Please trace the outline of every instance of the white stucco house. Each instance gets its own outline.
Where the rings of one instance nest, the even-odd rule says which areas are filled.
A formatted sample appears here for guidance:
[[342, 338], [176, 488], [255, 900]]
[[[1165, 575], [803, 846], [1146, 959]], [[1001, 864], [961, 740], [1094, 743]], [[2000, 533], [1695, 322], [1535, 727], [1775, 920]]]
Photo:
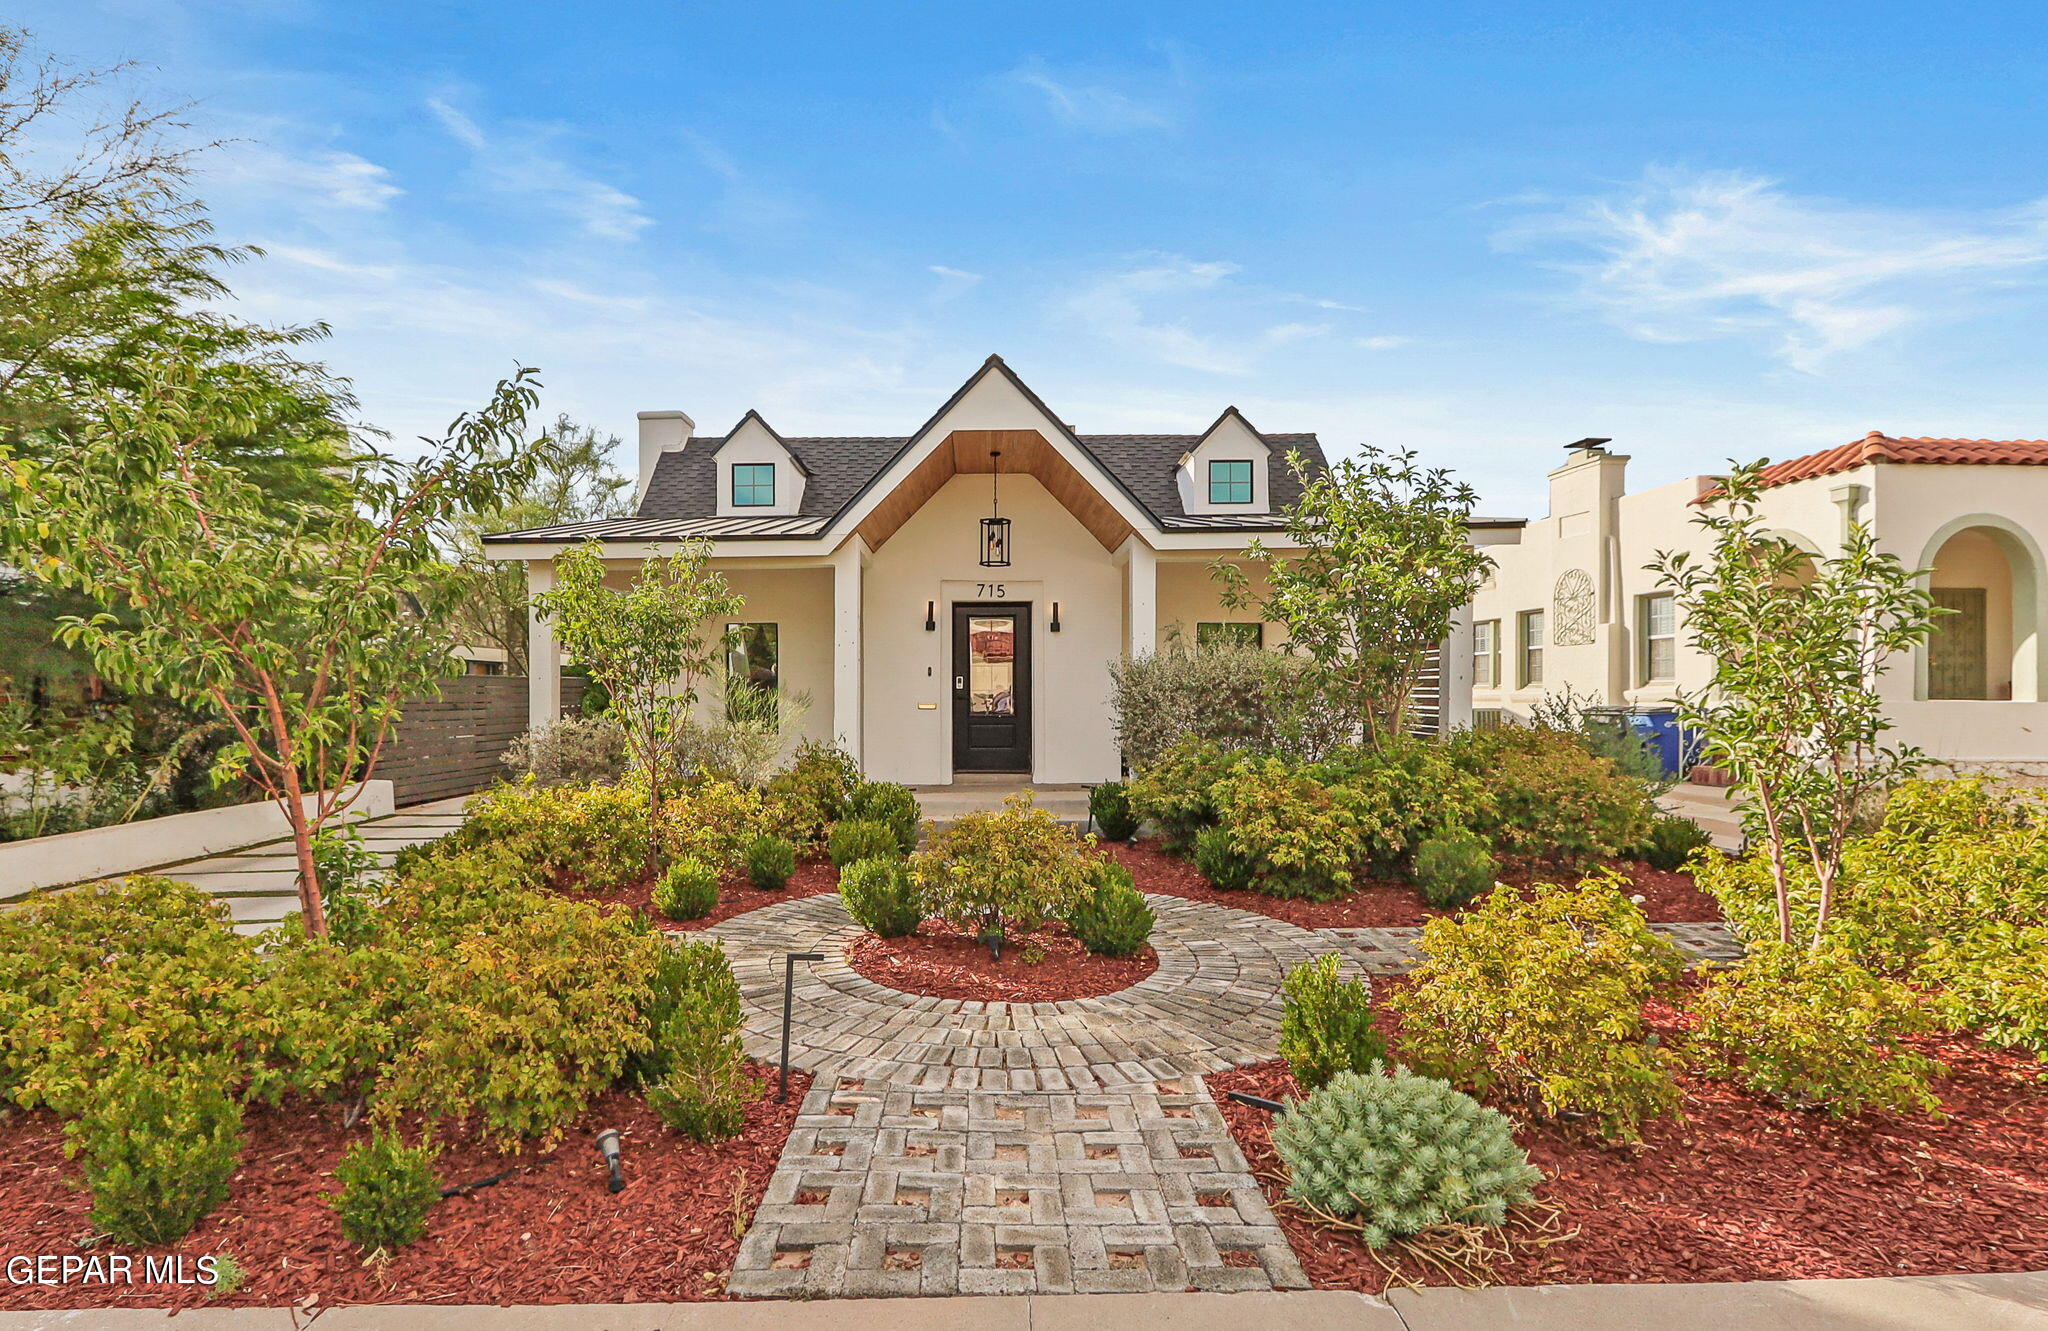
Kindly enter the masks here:
[[[1775, 532], [1817, 556], [1837, 554], [1853, 519], [1869, 524], [1880, 547], [1927, 575], [1935, 602], [1949, 609], [1925, 649], [1892, 664], [1881, 686], [1899, 738], [1954, 768], [2048, 775], [2048, 589], [2040, 537], [2048, 531], [2048, 442], [1893, 438], [1873, 432], [1851, 443], [1777, 463], [1767, 469], [1760, 511]], [[1518, 530], [1494, 533], [1496, 569], [1474, 599], [1471, 647], [1472, 702], [1480, 717], [1522, 715], [1547, 692], [1568, 688], [1603, 705], [1654, 707], [1707, 684], [1712, 663], [1687, 643], [1686, 627], [1646, 566], [1662, 550], [1696, 549], [1701, 534], [1690, 522], [1720, 478], [1702, 475], [1633, 494], [1625, 486], [1628, 458], [1605, 450], [1606, 440], [1586, 440], [1549, 477], [1549, 512]]]
[[[1300, 492], [1286, 456], [1298, 453], [1312, 470], [1327, 465], [1314, 433], [1266, 434], [1231, 407], [1199, 434], [1078, 434], [994, 355], [919, 427], [898, 437], [786, 437], [752, 410], [722, 436], [700, 436], [682, 411], [640, 412], [640, 500], [635, 516], [489, 536], [496, 558], [524, 561], [532, 590], [551, 586], [551, 558], [569, 545], [598, 539], [622, 584], [645, 558], [692, 536], [712, 541], [715, 566], [747, 603], [731, 670], [810, 697], [802, 732], [846, 746], [874, 779], [945, 786], [961, 773], [1006, 773], [1044, 784], [1113, 780], [1122, 768], [1109, 708], [1111, 660], [1221, 637], [1279, 647], [1285, 630], [1225, 609], [1208, 566], [1242, 551], [1254, 535], [1284, 548], [1283, 510]], [[531, 721], [537, 725], [560, 715], [560, 655], [548, 623], [531, 623]]]

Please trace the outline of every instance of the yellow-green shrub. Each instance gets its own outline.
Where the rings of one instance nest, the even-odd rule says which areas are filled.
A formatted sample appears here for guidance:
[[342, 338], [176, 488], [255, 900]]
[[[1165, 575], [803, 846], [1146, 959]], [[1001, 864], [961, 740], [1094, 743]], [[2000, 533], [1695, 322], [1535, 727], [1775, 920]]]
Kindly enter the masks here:
[[845, 751], [808, 740], [796, 751], [789, 768], [770, 779], [763, 792], [769, 830], [803, 847], [820, 842], [831, 824], [846, 816], [849, 801], [862, 780], [858, 765]]
[[1364, 849], [1349, 787], [1324, 785], [1314, 774], [1276, 759], [1253, 759], [1213, 785], [1213, 800], [1233, 851], [1250, 865], [1253, 888], [1276, 896], [1332, 899], [1349, 891]]
[[1419, 845], [1432, 837], [1487, 825], [1492, 805], [1484, 783], [1456, 762], [1453, 750], [1443, 742], [1394, 735], [1371, 747], [1353, 746], [1337, 752], [1309, 770], [1326, 785], [1341, 786], [1348, 792], [1345, 802], [1354, 817], [1365, 861], [1378, 874], [1393, 874], [1410, 861]]
[[1060, 825], [1049, 812], [1034, 807], [1029, 793], [1008, 797], [1001, 812], [968, 814], [933, 834], [925, 848], [911, 857], [911, 875], [933, 913], [962, 928], [979, 932], [1000, 931], [1008, 924], [1027, 929], [1069, 913], [1091, 887], [1093, 837], [1083, 839]]
[[1753, 948], [1740, 964], [1717, 970], [1696, 1003], [1694, 1045], [1706, 1070], [1731, 1077], [1760, 1093], [1796, 1108], [1822, 1110], [1836, 1116], [1869, 1111], [1934, 1110], [1940, 1103], [1929, 1089], [1928, 1080], [1944, 1071], [1941, 1064], [1903, 1046], [1900, 1037], [1929, 1030], [1933, 1022], [1914, 994], [1900, 982], [1873, 974], [1838, 950], [1812, 951], [1773, 943]]
[[1207, 740], [1189, 737], [1172, 744], [1130, 780], [1126, 792], [1132, 813], [1157, 825], [1166, 848], [1176, 853], [1188, 853], [1199, 830], [1217, 824], [1219, 815], [1211, 789], [1247, 759], [1245, 754], [1225, 749]]
[[1590, 1119], [1603, 1134], [1634, 1140], [1643, 1120], [1673, 1112], [1681, 1101], [1670, 1053], [1648, 1040], [1642, 1012], [1645, 1001], [1674, 984], [1683, 962], [1676, 947], [1649, 930], [1641, 911], [1624, 896], [1618, 880], [1603, 875], [1574, 886], [1496, 887], [1481, 903], [1460, 917], [1431, 920], [1419, 941], [1425, 959], [1408, 985], [1388, 1001], [1402, 1016], [1400, 1051], [1405, 1062], [1483, 1093], [1496, 1090], [1545, 1115]]
[[470, 801], [457, 847], [496, 846], [527, 870], [537, 884], [605, 892], [638, 880], [644, 875], [648, 857], [647, 792], [643, 784], [572, 786], [541, 786], [528, 779], [496, 787]]
[[744, 867], [746, 846], [772, 823], [761, 793], [726, 780], [711, 778], [690, 782], [664, 802], [662, 838], [665, 857], [671, 860], [695, 858], [721, 874]]

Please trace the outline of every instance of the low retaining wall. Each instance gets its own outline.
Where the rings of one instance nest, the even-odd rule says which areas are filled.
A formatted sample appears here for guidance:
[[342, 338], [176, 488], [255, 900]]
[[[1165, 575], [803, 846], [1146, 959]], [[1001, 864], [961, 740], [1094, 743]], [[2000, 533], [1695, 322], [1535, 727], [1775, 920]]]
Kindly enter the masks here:
[[[291, 835], [285, 812], [275, 801], [264, 801], [0, 844], [0, 899], [18, 896], [37, 889], [116, 876], [272, 841]], [[394, 811], [393, 783], [388, 780], [371, 780], [346, 813], [352, 819], [384, 816]], [[309, 812], [316, 797], [306, 796], [304, 802]]]

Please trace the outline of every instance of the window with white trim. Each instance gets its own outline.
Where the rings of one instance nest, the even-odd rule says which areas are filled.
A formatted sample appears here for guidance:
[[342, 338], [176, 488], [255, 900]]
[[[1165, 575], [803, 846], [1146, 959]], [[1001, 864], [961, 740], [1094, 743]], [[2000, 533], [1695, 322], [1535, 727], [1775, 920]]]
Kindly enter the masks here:
[[1473, 638], [1473, 672], [1474, 686], [1480, 688], [1495, 688], [1499, 682], [1499, 620], [1475, 622]]
[[1639, 600], [1638, 621], [1641, 641], [1640, 680], [1644, 684], [1675, 680], [1677, 634], [1674, 595], [1669, 592], [1643, 596]]
[[1546, 623], [1546, 613], [1542, 610], [1529, 610], [1518, 615], [1518, 687], [1529, 688], [1542, 684], [1544, 679], [1543, 663]]

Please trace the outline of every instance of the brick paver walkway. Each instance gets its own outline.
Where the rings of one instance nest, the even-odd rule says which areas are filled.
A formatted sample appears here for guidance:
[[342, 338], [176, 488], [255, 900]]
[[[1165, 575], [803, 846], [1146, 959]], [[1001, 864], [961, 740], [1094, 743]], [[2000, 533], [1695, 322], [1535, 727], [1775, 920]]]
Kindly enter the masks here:
[[[1387, 927], [1383, 928], [1324, 928], [1313, 931], [1331, 942], [1368, 974], [1397, 975], [1412, 969], [1422, 960], [1417, 941], [1423, 931], [1418, 927]], [[1722, 922], [1654, 923], [1648, 927], [1672, 941], [1689, 959], [1689, 966], [1705, 961], [1731, 961], [1740, 959], [1744, 951], [1732, 928]]]
[[844, 962], [843, 947], [861, 933], [835, 895], [770, 906], [716, 925], [743, 994], [747, 1052], [770, 1061], [778, 1056], [785, 952], [822, 951], [828, 960], [798, 967], [791, 1062], [817, 1077], [736, 1262], [730, 1287], [738, 1295], [858, 1295], [1304, 1288], [1307, 1282], [1199, 1076], [1276, 1054], [1284, 973], [1312, 956], [1343, 950], [1340, 942], [1257, 914], [1155, 895], [1157, 972], [1120, 993], [1068, 1002], [1025, 1004], [965, 1002], [907, 995], [859, 976]]
[[738, 1255], [729, 1289], [742, 1296], [848, 1296], [1294, 1289], [1309, 1285], [1219, 1112], [1201, 1086], [1169, 1079], [1145, 1090], [1088, 1094], [908, 1090], [850, 1081], [814, 1086]]

